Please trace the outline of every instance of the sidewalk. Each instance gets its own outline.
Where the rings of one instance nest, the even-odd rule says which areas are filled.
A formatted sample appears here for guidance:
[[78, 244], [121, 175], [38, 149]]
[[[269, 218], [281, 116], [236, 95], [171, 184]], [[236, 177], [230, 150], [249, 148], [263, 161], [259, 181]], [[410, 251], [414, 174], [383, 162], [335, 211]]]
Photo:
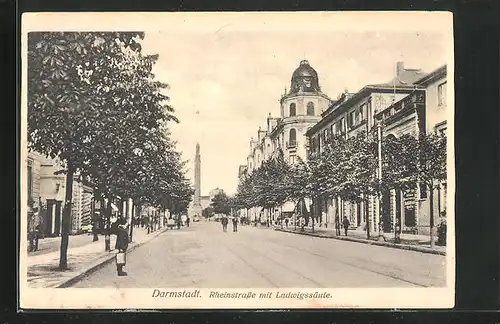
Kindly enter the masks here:
[[[55, 237], [47, 237], [39, 239], [38, 244], [38, 251], [28, 251], [28, 257], [31, 257], [43, 254], [54, 252], [60, 250], [61, 240], [61, 236]], [[91, 243], [93, 239], [93, 235], [87, 233], [83, 233], [85, 234], [70, 235], [69, 244], [69, 248], [79, 247]], [[99, 240], [104, 240], [104, 235], [99, 235]]]
[[297, 234], [312, 236], [349, 241], [368, 244], [421, 252], [440, 255], [446, 255], [446, 246], [439, 246], [435, 245], [431, 250], [430, 245], [430, 240], [429, 236], [408, 234], [401, 234], [401, 244], [394, 243], [394, 234], [385, 233], [385, 242], [382, 238], [380, 242], [374, 232], [371, 238], [367, 239], [365, 231], [359, 230], [351, 230], [348, 232], [348, 236], [344, 236], [343, 229], [340, 237], [335, 235], [335, 229], [329, 227], [328, 229], [315, 227], [314, 232], [313, 233], [311, 227], [306, 227], [302, 233], [299, 227], [295, 231], [291, 225], [288, 229], [275, 226], [273, 230]]
[[[38, 255], [29, 256], [27, 259], [28, 272], [27, 276], [28, 286], [31, 288], [61, 288], [69, 286], [85, 275], [95, 270], [101, 266], [113, 260], [115, 256], [116, 250], [108, 252], [104, 250], [105, 243], [103, 237], [99, 237], [99, 241], [89, 243], [81, 246], [68, 248], [68, 271], [58, 271], [60, 250]], [[150, 241], [168, 229], [164, 227], [147, 235], [147, 229], [141, 228], [134, 228], [133, 233], [133, 241], [129, 244], [128, 253], [139, 246]], [[114, 249], [116, 239], [116, 235], [111, 235], [111, 248]]]

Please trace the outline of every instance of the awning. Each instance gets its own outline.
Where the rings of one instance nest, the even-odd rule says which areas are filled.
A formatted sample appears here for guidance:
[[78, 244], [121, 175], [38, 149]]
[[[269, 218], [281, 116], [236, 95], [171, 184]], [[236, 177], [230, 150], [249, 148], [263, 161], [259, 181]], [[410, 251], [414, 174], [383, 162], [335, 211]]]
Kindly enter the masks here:
[[282, 212], [294, 212], [295, 208], [295, 204], [292, 202], [286, 202], [282, 207]]

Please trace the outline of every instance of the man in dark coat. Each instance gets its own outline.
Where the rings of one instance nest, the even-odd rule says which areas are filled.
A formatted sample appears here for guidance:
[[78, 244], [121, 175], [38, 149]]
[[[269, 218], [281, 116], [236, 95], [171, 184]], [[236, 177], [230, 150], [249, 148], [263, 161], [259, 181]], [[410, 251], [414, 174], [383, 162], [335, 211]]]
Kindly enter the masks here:
[[225, 232], [227, 231], [228, 219], [225, 215], [221, 220], [222, 225], [223, 227], [223, 231]]
[[237, 232], [238, 223], [238, 219], [235, 217], [232, 218], [233, 228], [233, 232]]
[[[120, 220], [116, 229], [116, 240], [115, 249], [117, 249], [119, 253], [126, 253], [126, 251], [128, 247], [129, 241], [129, 237], [126, 222], [125, 220]], [[124, 264], [117, 264], [117, 270], [118, 276], [125, 276], [128, 274], [127, 273], [123, 271], [123, 268]]]
[[343, 225], [345, 233], [345, 236], [347, 236], [348, 230], [350, 223], [347, 217], [345, 216], [344, 215], [343, 221]]

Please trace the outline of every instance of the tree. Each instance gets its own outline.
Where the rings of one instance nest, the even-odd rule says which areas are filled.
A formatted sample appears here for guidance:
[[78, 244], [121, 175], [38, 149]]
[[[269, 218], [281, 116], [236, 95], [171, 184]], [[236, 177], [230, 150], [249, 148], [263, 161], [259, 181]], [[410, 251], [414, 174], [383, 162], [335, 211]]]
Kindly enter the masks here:
[[106, 95], [96, 95], [99, 88], [89, 80], [93, 74], [110, 69], [109, 61], [118, 56], [126, 49], [133, 51], [141, 51], [138, 39], [145, 36], [141, 33], [123, 33], [37, 32], [28, 34], [28, 129], [29, 149], [33, 149], [52, 158], [59, 157], [66, 165], [66, 194], [62, 222], [61, 250], [59, 268], [64, 271], [67, 267], [67, 249], [69, 237], [69, 223], [72, 201], [73, 176], [76, 172], [89, 168], [89, 158], [94, 152], [95, 143], [88, 139], [93, 134], [105, 131], [102, 127], [102, 121], [109, 120], [113, 113], [112, 107], [107, 107], [103, 104], [106, 100]]
[[208, 218], [214, 215], [214, 210], [213, 208], [209, 206], [202, 210], [202, 216], [206, 218]]
[[256, 206], [256, 201], [254, 191], [255, 193], [255, 188], [253, 184], [253, 180], [255, 177], [251, 175], [245, 174], [240, 179], [234, 199], [234, 202], [237, 208], [242, 208], [246, 209], [248, 216], [248, 210], [251, 208]]
[[286, 179], [286, 192], [287, 198], [293, 201], [295, 205], [295, 210], [300, 202], [304, 203], [305, 199], [311, 197], [315, 186], [317, 186], [320, 182], [315, 181], [314, 174], [314, 170], [320, 169], [315, 166], [314, 162], [318, 160], [310, 161], [313, 166], [308, 165], [308, 164], [300, 158], [297, 163], [291, 166]]
[[230, 199], [224, 191], [222, 191], [218, 193], [212, 198], [211, 205], [210, 205], [213, 209], [214, 213], [219, 214], [229, 214], [231, 210], [231, 204]]
[[283, 154], [280, 150], [277, 155], [263, 162], [252, 174], [252, 183], [253, 193], [255, 196], [257, 205], [268, 210], [269, 214], [277, 207], [282, 205], [286, 201], [287, 197], [286, 189], [287, 183], [287, 174], [289, 170], [289, 166], [284, 159]]
[[440, 188], [441, 183], [446, 180], [447, 172], [446, 164], [447, 156], [446, 150], [447, 144], [446, 136], [440, 136], [434, 133], [428, 134], [420, 134], [418, 141], [418, 150], [419, 159], [418, 176], [421, 184], [425, 185], [427, 190], [429, 190], [430, 208], [430, 246], [434, 248], [434, 190]]

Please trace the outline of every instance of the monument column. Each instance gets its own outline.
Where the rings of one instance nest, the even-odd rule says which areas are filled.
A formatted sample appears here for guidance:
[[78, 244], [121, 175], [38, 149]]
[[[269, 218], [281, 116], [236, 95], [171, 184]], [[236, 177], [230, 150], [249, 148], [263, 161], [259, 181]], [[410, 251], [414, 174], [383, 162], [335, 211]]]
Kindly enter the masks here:
[[202, 212], [201, 199], [201, 166], [200, 147], [199, 143], [196, 144], [195, 167], [194, 195], [193, 204], [193, 213], [199, 216], [201, 216]]

